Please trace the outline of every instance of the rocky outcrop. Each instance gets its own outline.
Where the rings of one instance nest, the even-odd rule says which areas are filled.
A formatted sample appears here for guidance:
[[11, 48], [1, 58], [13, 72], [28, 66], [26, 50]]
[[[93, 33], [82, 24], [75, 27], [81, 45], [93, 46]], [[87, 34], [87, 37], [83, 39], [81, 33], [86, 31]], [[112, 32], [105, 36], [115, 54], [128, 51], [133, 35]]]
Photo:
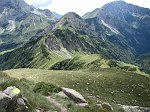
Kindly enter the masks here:
[[11, 100], [11, 97], [7, 95], [4, 93], [0, 92], [0, 109], [6, 109], [9, 104]]
[[141, 107], [137, 106], [131, 106], [123, 105], [119, 105], [120, 107], [119, 112], [150, 112], [150, 109], [148, 108]]
[[27, 105], [28, 107], [28, 102], [26, 98], [23, 98], [21, 94], [20, 89], [19, 89], [15, 87], [12, 86], [5, 89], [5, 90], [0, 92], [0, 112], [28, 112], [28, 108]]
[[67, 94], [66, 95], [77, 103], [87, 103], [87, 102], [81, 94], [76, 91], [72, 89], [66, 88], [62, 88], [63, 93]]

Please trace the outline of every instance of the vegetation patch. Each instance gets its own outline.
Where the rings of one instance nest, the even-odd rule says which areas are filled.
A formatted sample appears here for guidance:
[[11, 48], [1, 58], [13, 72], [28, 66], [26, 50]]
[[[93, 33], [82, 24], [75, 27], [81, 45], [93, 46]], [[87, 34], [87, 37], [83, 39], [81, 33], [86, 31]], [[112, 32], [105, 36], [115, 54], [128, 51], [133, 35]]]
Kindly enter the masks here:
[[43, 82], [40, 82], [34, 85], [36, 86], [33, 88], [33, 91], [36, 93], [40, 93], [46, 96], [49, 95], [51, 94], [49, 93], [57, 93], [61, 91], [61, 88], [58, 87], [52, 84]]

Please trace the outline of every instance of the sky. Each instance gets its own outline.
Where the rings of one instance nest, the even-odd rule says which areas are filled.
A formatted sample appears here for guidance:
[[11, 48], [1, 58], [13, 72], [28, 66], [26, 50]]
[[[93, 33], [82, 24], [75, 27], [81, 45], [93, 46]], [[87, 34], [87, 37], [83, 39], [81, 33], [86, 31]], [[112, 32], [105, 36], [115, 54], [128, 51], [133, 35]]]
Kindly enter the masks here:
[[[24, 0], [30, 5], [32, 5], [36, 7], [36, 8], [47, 9], [48, 9], [59, 14], [63, 15], [69, 12], [74, 12], [80, 15], [81, 16], [88, 12], [90, 12], [97, 8], [99, 8], [108, 3], [111, 2], [116, 1], [114, 0]], [[133, 3], [131, 4], [137, 5], [143, 7], [150, 8], [150, 0], [123, 0], [126, 1], [128, 3]]]

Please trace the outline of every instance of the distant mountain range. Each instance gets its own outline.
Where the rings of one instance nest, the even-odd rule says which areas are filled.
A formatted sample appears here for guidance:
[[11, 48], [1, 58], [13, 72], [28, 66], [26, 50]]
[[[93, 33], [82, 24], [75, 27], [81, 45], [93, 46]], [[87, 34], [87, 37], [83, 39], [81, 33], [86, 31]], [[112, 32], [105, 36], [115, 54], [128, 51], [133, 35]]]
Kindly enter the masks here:
[[[78, 14], [71, 12], [68, 13], [62, 17], [58, 16], [52, 12], [48, 10], [35, 9], [35, 8], [28, 5], [22, 0], [15, 0], [15, 2], [12, 1], [7, 3], [7, 0], [2, 0], [1, 7], [5, 7], [5, 2], [8, 4], [7, 8], [0, 9], [2, 13], [1, 16], [0, 23], [2, 27], [0, 28], [1, 34], [0, 38], [1, 40], [1, 47], [3, 44], [8, 45], [8, 44], [13, 45], [12, 43], [19, 44], [25, 41], [30, 39], [30, 41], [23, 46], [17, 49], [7, 53], [0, 55], [0, 69], [21, 68], [27, 67], [36, 68], [41, 68], [50, 69], [54, 65], [59, 62], [79, 56], [85, 54], [97, 54], [101, 56], [105, 59], [112, 59], [129, 63], [135, 64], [142, 67], [145, 72], [150, 73], [150, 69], [147, 67], [145, 70], [144, 66], [150, 66], [150, 59], [148, 55], [150, 51], [150, 9], [148, 9], [129, 4], [123, 1], [117, 1], [107, 4], [101, 8], [88, 13], [81, 17]], [[143, 66], [143, 58], [146, 54], [146, 65]], [[20, 12], [17, 12], [16, 8], [21, 8]], [[33, 36], [39, 36], [39, 38], [30, 38]], [[5, 23], [4, 20], [8, 20]]]
[[24, 2], [24, 0], [1, 0], [0, 3], [0, 51], [8, 50], [11, 49], [15, 48], [19, 45], [23, 44], [27, 41], [33, 36], [35, 36], [38, 31], [42, 29], [43, 29], [51, 24], [52, 24], [57, 21], [57, 17], [51, 11], [47, 10], [43, 10], [34, 8], [34, 7], [29, 5]]

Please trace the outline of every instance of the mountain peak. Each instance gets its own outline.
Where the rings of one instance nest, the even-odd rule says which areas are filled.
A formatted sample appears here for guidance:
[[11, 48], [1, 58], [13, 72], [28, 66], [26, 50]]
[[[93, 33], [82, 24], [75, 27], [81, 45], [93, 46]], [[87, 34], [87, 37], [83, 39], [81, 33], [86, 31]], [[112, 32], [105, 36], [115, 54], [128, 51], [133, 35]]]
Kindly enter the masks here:
[[[116, 4], [128, 4], [123, 0], [118, 0], [108, 3], [109, 4], [115, 3]], [[106, 3], [106, 5], [107, 5], [107, 4]]]
[[118, 1], [111, 2], [103, 6], [102, 8], [109, 8], [113, 7], [114, 8], [123, 7], [127, 6], [127, 7], [131, 4], [126, 3], [126, 2], [121, 0], [120, 2], [120, 0]]
[[85, 19], [98, 17], [107, 16], [107, 18], [109, 14], [110, 15], [116, 18], [123, 19], [124, 19], [124, 16], [130, 14], [132, 15], [130, 16], [138, 14], [137, 16], [139, 16], [150, 15], [150, 10], [147, 8], [145, 8], [131, 4], [127, 3], [126, 2], [121, 0], [122, 1], [117, 1], [111, 2], [103, 6], [102, 8], [96, 9], [94, 11], [87, 13], [82, 17]]
[[29, 5], [23, 0], [0, 0], [0, 10], [3, 10], [3, 8], [8, 8], [12, 9], [21, 10], [27, 12], [29, 12], [35, 8]]
[[130, 11], [128, 10], [133, 11], [133, 9], [135, 10], [140, 7], [132, 4], [127, 3], [124, 1], [113, 1], [115, 2], [111, 2], [103, 6], [101, 9], [104, 9], [112, 11], [116, 10], [117, 11], [123, 12], [126, 11]]
[[73, 27], [77, 27], [82, 26], [80, 25], [86, 22], [77, 14], [73, 12], [69, 12], [63, 16], [55, 26], [55, 28], [58, 27], [62, 26]]
[[64, 18], [69, 18], [67, 19], [75, 18], [82, 19], [79, 15], [73, 12], [69, 12], [62, 17]]

